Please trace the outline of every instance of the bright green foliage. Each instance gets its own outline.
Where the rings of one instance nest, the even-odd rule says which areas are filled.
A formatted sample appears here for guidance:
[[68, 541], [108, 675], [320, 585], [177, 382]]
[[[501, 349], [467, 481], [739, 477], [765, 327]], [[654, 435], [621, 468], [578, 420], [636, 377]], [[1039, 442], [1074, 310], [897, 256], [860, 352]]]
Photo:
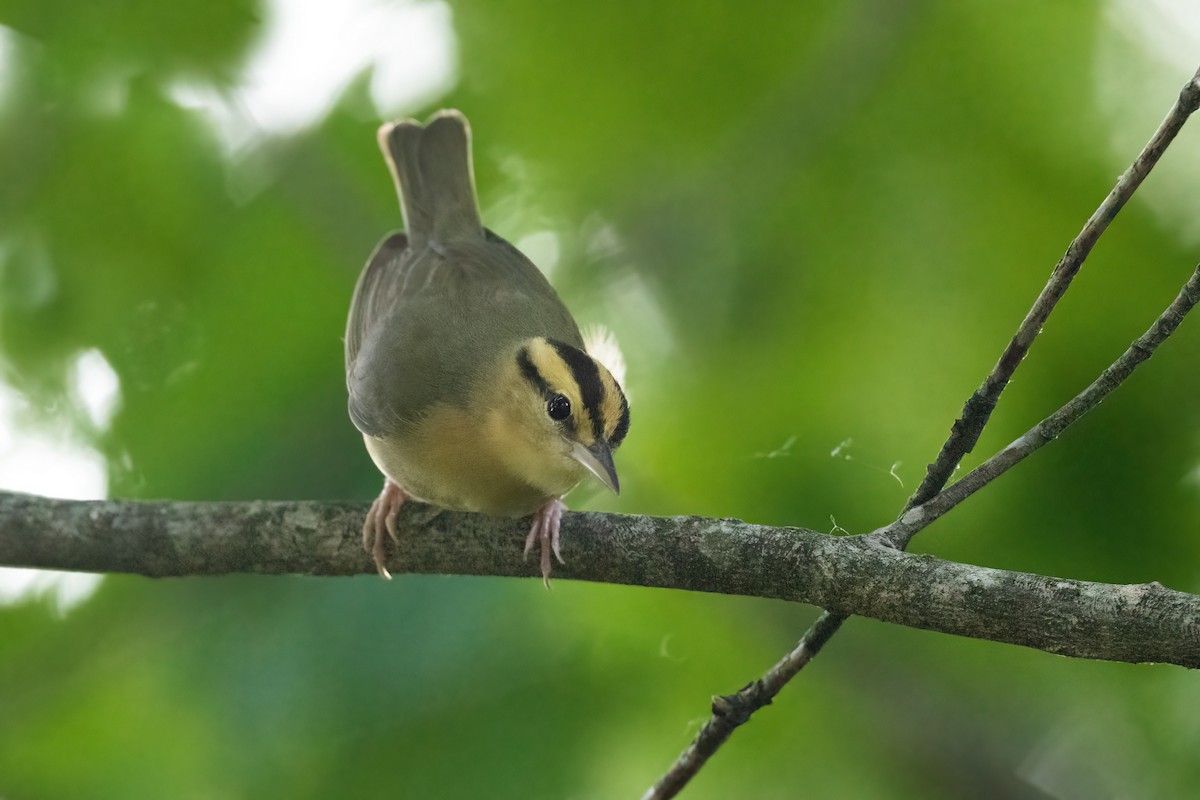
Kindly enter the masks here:
[[[620, 499], [581, 492], [572, 505], [635, 513], [716, 515], [860, 533], [891, 521], [1066, 247], [1191, 73], [1161, 66], [1110, 30], [1104, 4], [823, 2], [759, 9], [749, 3], [514, 3], [455, 3], [459, 79], [451, 94], [397, 112], [420, 117], [452, 105], [471, 117], [485, 221], [509, 240], [552, 230], [559, 248], [552, 278], [582, 323], [606, 322], [624, 343], [634, 424], [619, 457]], [[201, 115], [176, 105], [168, 88], [179, 80], [233, 88], [270, 14], [249, 1], [72, 3], [5, 0], [0, 15], [13, 43], [0, 74], [0, 373], [41, 412], [30, 427], [69, 417], [109, 461], [112, 496], [186, 499], [371, 498], [381, 483], [345, 413], [341, 331], [356, 274], [377, 240], [400, 224], [364, 76], [317, 125], [228, 159]], [[780, 603], [611, 587], [469, 578], [149, 580], [118, 576], [63, 620], [41, 601], [0, 609], [0, 797], [15, 798], [638, 797], [689, 741], [713, 694], [737, 690], [789, 648], [816, 612]], [[686, 797], [1187, 796], [1200, 779], [1195, 720], [1200, 684], [1181, 669], [1099, 664], [853, 620], [803, 676], [735, 737], [688, 791]], [[1199, 591], [1200, 322], [1192, 320], [1118, 393], [1077, 427], [919, 537], [913, 549], [1001, 568]], [[1082, 388], [1170, 302], [1200, 253], [1161, 200], [1197, 171], [1198, 131], [1189, 128], [1098, 248], [1015, 380], [967, 468], [991, 454]], [[67, 364], [97, 347], [121, 378], [121, 404], [109, 430], [90, 432], [66, 385]], [[1129, 73], [1156, 77], [1121, 105], [1097, 76]]]

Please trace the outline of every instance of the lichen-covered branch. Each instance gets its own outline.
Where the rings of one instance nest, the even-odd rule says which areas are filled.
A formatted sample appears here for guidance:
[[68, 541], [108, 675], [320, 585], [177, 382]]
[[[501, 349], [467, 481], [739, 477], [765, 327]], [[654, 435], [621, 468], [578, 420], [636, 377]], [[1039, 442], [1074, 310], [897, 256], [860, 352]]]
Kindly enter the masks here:
[[[1074, 657], [1130, 662], [1153, 661], [1200, 668], [1200, 597], [1150, 584], [1126, 586], [1084, 582], [973, 566], [902, 552], [864, 536], [837, 537], [805, 529], [765, 527], [737, 521], [689, 517], [661, 518], [577, 512], [563, 517], [563, 549], [567, 564], [555, 572], [559, 578], [785, 599], [934, 631], [1022, 645]], [[0, 492], [0, 565], [176, 577], [241, 573], [345, 576], [375, 574], [374, 564], [360, 546], [366, 504], [290, 502], [205, 503], [59, 500]], [[538, 566], [521, 559], [526, 522], [439, 510], [412, 502], [400, 514], [401, 542], [389, 566], [395, 572], [536, 577]]]

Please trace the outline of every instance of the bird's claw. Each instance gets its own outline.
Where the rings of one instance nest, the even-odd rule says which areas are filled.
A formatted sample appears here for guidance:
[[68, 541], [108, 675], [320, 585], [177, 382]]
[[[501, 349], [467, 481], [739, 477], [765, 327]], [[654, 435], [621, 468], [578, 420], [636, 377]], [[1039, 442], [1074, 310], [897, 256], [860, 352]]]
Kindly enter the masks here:
[[540, 564], [544, 585], [549, 588], [549, 578], [552, 571], [551, 553], [562, 564], [566, 564], [561, 554], [560, 531], [561, 518], [566, 506], [560, 499], [554, 498], [534, 513], [530, 530], [525, 543], [524, 554], [528, 556], [535, 544], [540, 542], [541, 548]]
[[399, 536], [396, 522], [398, 513], [407, 498], [406, 492], [388, 478], [383, 489], [370, 508], [363, 526], [363, 545], [365, 550], [371, 554], [381, 577], [388, 580], [392, 577], [385, 565], [387, 558], [385, 532], [395, 543], [399, 544]]

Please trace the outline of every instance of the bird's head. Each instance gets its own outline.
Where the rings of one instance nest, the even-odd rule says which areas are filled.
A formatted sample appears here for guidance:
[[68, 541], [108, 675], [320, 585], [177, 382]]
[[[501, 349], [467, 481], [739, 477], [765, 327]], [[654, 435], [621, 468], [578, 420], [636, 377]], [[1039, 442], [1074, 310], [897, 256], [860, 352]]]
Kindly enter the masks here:
[[489, 433], [500, 454], [525, 481], [552, 496], [562, 495], [589, 473], [614, 492], [620, 489], [612, 455], [628, 432], [630, 416], [627, 400], [618, 382], [604, 365], [581, 349], [559, 341], [537, 337], [522, 342], [503, 367], [502, 389], [488, 401], [493, 409]]

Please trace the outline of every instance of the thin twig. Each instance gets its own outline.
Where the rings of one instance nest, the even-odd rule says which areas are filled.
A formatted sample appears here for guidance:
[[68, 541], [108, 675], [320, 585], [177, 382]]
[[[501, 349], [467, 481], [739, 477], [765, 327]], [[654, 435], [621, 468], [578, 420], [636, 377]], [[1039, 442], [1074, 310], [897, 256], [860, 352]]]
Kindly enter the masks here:
[[[1083, 227], [1055, 267], [1047, 283], [983, 384], [969, 397], [936, 459], [928, 466], [926, 476], [904, 506], [905, 515], [939, 494], [963, 458], [974, 448], [1001, 395], [1017, 367], [1022, 362], [1056, 304], [1061, 299], [1101, 235], [1157, 163], [1188, 118], [1200, 107], [1200, 68], [1180, 92], [1176, 102], [1145, 147]], [[761, 680], [778, 671], [787, 676], [772, 693], [763, 693], [748, 700], [735, 721], [717, 722], [717, 710], [692, 743], [642, 800], [666, 800], [676, 795], [738, 726], [744, 723], [757, 709], [771, 702], [782, 686], [810, 662], [816, 651], [807, 653], [804, 645], [828, 631], [821, 644], [835, 633], [849, 615], [826, 610], [801, 639], [799, 644]], [[710, 726], [721, 733], [700, 744]], [[903, 539], [905, 546], [912, 534]]]
[[870, 535], [885, 540], [903, 550], [914, 535], [1025, 458], [1059, 436], [1064, 430], [1102, 402], [1104, 398], [1128, 378], [1139, 365], [1151, 357], [1159, 345], [1174, 332], [1187, 314], [1200, 300], [1200, 264], [1184, 285], [1177, 296], [1145, 333], [1141, 336], [1090, 385], [1071, 400], [1003, 449], [981, 464], [957, 482], [921, 506], [908, 510], [900, 519]]
[[1200, 69], [1181, 91], [1174, 105], [1150, 140], [1084, 226], [1055, 267], [1049, 280], [990, 373], [964, 406], [937, 458], [928, 466], [926, 476], [907, 503], [905, 510], [922, 504], [937, 494], [947, 482], [963, 457], [972, 451], [1012, 374], [1025, 357], [1051, 312], [1069, 287], [1099, 238], [1156, 164], [1188, 118], [1200, 105]]
[[732, 695], [715, 697], [712, 702], [712, 715], [677, 761], [675, 766], [664, 774], [645, 794], [641, 800], [656, 800], [673, 797], [681, 790], [739, 726], [745, 723], [755, 711], [769, 704], [782, 687], [817, 654], [828, 639], [836, 632], [848, 615], [825, 610], [792, 650], [762, 677]]

